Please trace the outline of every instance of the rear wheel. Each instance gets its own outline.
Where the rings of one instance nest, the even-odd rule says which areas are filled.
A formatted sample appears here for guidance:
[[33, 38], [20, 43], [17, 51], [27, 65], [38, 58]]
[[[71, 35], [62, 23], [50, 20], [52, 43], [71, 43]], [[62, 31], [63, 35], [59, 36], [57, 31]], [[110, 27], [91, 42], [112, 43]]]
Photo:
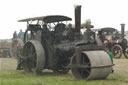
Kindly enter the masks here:
[[112, 47], [112, 51], [113, 57], [119, 59], [122, 55], [123, 51], [121, 46], [119, 45], [115, 45]]
[[127, 59], [128, 59], [128, 46], [125, 50], [124, 54]]
[[42, 69], [43, 70], [45, 63], [45, 54], [44, 49], [40, 43], [41, 42], [37, 41], [32, 40], [28, 42], [24, 45], [23, 52], [23, 57], [24, 61], [23, 64], [23, 68], [25, 71], [25, 72], [40, 73], [41, 73]]

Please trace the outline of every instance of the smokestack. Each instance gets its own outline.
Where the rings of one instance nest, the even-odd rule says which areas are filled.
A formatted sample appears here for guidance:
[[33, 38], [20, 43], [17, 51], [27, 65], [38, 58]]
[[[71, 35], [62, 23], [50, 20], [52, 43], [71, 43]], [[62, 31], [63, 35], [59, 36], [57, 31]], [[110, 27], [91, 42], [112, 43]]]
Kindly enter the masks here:
[[75, 31], [76, 33], [80, 33], [81, 25], [81, 5], [77, 5], [76, 7], [75, 5]]
[[122, 38], [124, 38], [125, 34], [125, 24], [121, 24], [121, 30]]

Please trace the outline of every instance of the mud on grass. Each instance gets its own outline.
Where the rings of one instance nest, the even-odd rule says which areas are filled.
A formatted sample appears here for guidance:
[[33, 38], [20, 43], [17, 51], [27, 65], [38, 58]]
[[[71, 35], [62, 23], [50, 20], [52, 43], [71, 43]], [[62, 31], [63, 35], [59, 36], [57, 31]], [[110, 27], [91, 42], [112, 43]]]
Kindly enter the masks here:
[[[17, 71], [15, 70], [16, 66], [16, 62], [15, 59], [0, 59], [1, 60], [0, 63], [1, 67], [0, 68], [0, 85], [128, 85], [128, 59], [118, 59], [114, 60], [115, 64], [114, 68], [115, 70], [115, 72], [114, 73], [109, 75], [107, 78], [108, 79], [102, 80], [92, 80], [88, 81], [80, 80], [82, 81], [75, 80], [70, 71], [68, 74], [64, 75], [56, 74], [51, 71], [45, 70], [43, 74], [42, 75], [28, 74], [27, 74], [22, 71]], [[2, 60], [2, 65], [1, 63]]]

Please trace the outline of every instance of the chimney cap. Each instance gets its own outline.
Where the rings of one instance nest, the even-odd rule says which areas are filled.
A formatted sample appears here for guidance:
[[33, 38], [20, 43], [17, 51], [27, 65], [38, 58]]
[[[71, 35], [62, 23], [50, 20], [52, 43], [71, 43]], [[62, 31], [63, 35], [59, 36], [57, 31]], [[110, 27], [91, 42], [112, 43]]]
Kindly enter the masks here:
[[77, 7], [83, 7], [80, 5], [74, 5], [75, 9]]
[[126, 25], [123, 23], [121, 23], [121, 25]]

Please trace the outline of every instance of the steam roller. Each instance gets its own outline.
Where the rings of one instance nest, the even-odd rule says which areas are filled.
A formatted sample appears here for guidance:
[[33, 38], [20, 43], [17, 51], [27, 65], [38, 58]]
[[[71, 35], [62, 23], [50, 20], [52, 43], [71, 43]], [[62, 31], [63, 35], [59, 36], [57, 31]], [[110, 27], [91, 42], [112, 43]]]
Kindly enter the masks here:
[[[106, 52], [99, 50], [95, 51], [82, 51], [80, 60], [80, 64], [75, 65], [73, 64], [76, 64], [77, 60], [76, 62], [74, 57], [73, 61], [72, 59], [72, 64], [73, 68], [70, 70], [72, 70], [72, 74], [73, 74], [75, 78], [81, 80], [81, 79], [84, 80], [90, 80], [101, 79], [105, 79], [112, 71], [112, 65], [113, 65], [110, 59], [110, 58]], [[75, 57], [77, 56], [73, 56]]]
[[[75, 27], [72, 27], [70, 24], [66, 29], [66, 25], [61, 22], [69, 21], [73, 20], [70, 17], [59, 15], [44, 16], [38, 17], [29, 18], [21, 20], [18, 21], [23, 22], [27, 22], [27, 29], [24, 36], [24, 43], [22, 57], [21, 56], [22, 61], [20, 65], [22, 66], [25, 72], [42, 73], [44, 69], [49, 69], [56, 73], [60, 73], [63, 74], [68, 73], [71, 68], [71, 70], [73, 75], [76, 79], [81, 80], [86, 80], [105, 79], [112, 71], [112, 67], [113, 65], [110, 58], [106, 52], [104, 51], [104, 47], [100, 40], [96, 37], [96, 33], [92, 30], [90, 29], [94, 27], [92, 26], [89, 21], [85, 26], [86, 30], [83, 35], [81, 32], [81, 6], [76, 6], [75, 9]], [[52, 22], [55, 26], [53, 28], [51, 24], [52, 31], [48, 29], [48, 28]], [[37, 20], [37, 24], [32, 24], [32, 20], [33, 21]], [[27, 38], [27, 33], [31, 35], [29, 40], [28, 36]], [[38, 24], [38, 21], [39, 23], [41, 19], [42, 23], [42, 25]]]

